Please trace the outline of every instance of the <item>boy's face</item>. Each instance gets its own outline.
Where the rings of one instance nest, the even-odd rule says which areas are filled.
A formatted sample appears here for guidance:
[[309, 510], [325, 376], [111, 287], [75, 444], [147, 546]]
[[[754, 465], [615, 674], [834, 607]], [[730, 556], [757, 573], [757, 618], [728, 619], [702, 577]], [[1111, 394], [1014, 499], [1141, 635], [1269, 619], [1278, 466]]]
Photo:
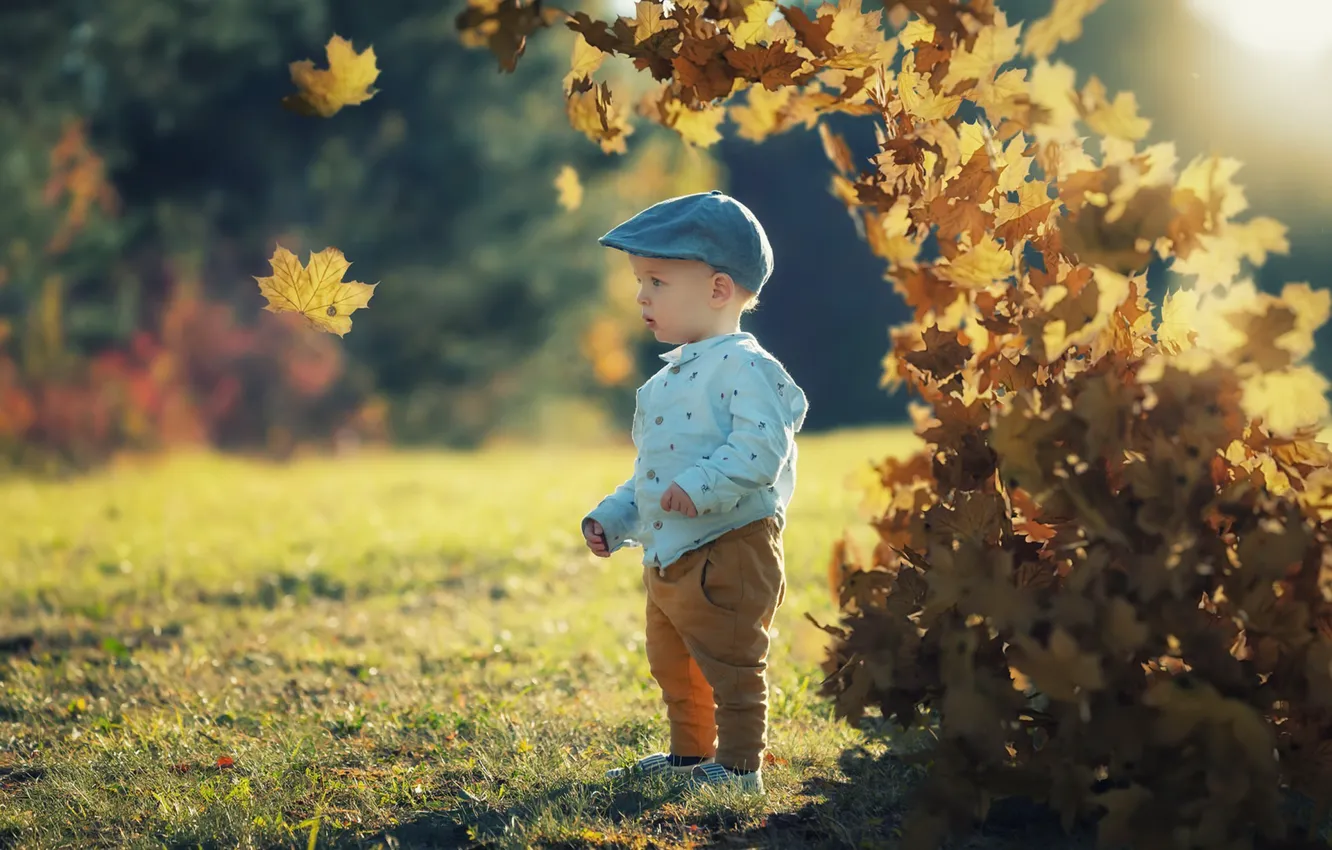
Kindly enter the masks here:
[[734, 300], [735, 288], [727, 275], [717, 272], [699, 260], [657, 259], [628, 255], [639, 285], [637, 297], [642, 316], [659, 341], [674, 345], [692, 342], [714, 333], [724, 308]]

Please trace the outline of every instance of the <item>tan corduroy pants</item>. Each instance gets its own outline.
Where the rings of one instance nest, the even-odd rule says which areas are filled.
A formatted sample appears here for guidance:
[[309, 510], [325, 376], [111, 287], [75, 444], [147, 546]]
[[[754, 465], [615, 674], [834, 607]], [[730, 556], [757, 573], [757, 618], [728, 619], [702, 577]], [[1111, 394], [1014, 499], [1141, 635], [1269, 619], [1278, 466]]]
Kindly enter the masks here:
[[656, 567], [644, 567], [643, 579], [646, 590], [646, 649], [651, 672], [661, 689], [670, 727], [671, 753], [680, 756], [713, 756], [721, 765], [747, 771], [759, 768], [767, 745], [767, 663], [770, 623], [785, 597], [785, 582], [782, 537], [775, 518], [768, 517], [727, 532], [715, 540], [683, 555], [662, 572]]

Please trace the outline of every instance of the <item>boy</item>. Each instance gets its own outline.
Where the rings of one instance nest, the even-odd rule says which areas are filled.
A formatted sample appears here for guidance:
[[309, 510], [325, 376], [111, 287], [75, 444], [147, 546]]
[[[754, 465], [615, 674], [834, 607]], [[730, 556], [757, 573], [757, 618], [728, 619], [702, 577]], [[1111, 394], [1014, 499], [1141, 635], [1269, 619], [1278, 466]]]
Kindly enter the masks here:
[[760, 767], [767, 742], [767, 663], [770, 624], [786, 593], [782, 534], [796, 479], [797, 448], [793, 437], [805, 421], [807, 398], [778, 361], [739, 327], [740, 316], [752, 307], [774, 264], [766, 234], [750, 209], [716, 190], [672, 198], [655, 204], [611, 230], [599, 242], [627, 253], [639, 283], [638, 298], [644, 320], [659, 341], [678, 346], [660, 357], [668, 364], [638, 389], [632, 436], [638, 451], [633, 474], [585, 517], [581, 526], [590, 550], [604, 558], [626, 545], [642, 546], [646, 600], [646, 647], [651, 672], [660, 687], [670, 727], [671, 752], [646, 755], [631, 768], [611, 770], [607, 777], [664, 772], [688, 776], [693, 787], [735, 785], [750, 793], [764, 794]]

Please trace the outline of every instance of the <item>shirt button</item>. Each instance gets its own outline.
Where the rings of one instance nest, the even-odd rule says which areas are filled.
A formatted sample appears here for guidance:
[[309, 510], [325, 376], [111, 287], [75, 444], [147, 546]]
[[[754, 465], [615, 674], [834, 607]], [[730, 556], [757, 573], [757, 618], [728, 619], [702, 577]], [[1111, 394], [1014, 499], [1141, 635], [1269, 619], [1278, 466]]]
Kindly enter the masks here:
[[659, 425], [663, 423], [663, 417], [658, 415], [655, 419], [655, 423]]
[[673, 374], [678, 374], [680, 371], [680, 367], [678, 366], [673, 366], [669, 371]]
[[655, 479], [655, 470], [648, 470], [645, 476], [649, 479]]
[[660, 529], [662, 526], [662, 522], [659, 520], [653, 523], [655, 529]]

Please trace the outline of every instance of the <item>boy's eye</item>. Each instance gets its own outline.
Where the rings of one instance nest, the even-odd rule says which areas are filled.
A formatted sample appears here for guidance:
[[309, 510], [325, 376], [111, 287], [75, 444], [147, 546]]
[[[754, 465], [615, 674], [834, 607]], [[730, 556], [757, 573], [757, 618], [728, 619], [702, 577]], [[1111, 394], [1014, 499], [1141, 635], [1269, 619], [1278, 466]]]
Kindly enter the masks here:
[[651, 281], [654, 285], [658, 285], [662, 283], [659, 279], [653, 278], [652, 277]]

